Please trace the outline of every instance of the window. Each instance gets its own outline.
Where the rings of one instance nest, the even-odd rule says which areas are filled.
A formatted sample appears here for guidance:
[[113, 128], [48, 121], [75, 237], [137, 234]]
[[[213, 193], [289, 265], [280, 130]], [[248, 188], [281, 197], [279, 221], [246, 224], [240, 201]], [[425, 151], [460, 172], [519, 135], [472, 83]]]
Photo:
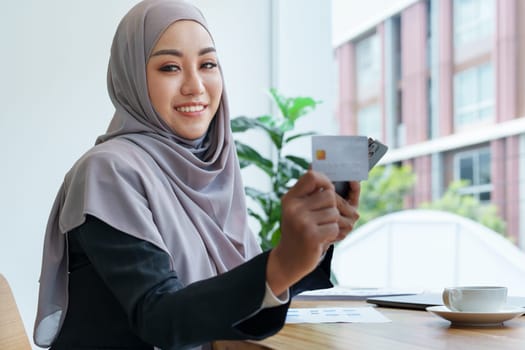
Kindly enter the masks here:
[[495, 7], [494, 0], [454, 0], [453, 6], [454, 16], [454, 42], [455, 46], [460, 47], [471, 42], [480, 41], [485, 39], [492, 35], [494, 24], [493, 14], [495, 11]]
[[374, 104], [363, 108], [358, 111], [358, 134], [361, 135], [379, 139], [382, 139], [381, 130], [382, 130], [381, 125], [381, 110], [378, 104]]
[[461, 193], [467, 195], [471, 195], [477, 198], [482, 202], [486, 202], [490, 201], [492, 188], [491, 181], [490, 162], [491, 164], [490, 150], [487, 148], [465, 152], [463, 152], [456, 154], [454, 163], [456, 180], [465, 180], [469, 182], [468, 186], [462, 189]]
[[356, 47], [356, 67], [357, 85], [358, 99], [362, 100], [378, 94], [379, 90], [381, 61], [380, 42], [377, 33], [370, 36], [357, 42]]
[[455, 126], [458, 128], [471, 124], [492, 119], [494, 112], [494, 93], [493, 70], [492, 63], [489, 62], [484, 64], [470, 68], [456, 74], [454, 78], [454, 110]]

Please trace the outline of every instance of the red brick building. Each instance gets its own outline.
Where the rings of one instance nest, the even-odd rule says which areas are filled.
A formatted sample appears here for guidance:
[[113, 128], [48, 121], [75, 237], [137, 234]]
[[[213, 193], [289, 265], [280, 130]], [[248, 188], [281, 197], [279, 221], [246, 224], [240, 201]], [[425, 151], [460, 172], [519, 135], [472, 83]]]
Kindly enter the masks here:
[[359, 134], [372, 136], [384, 141], [390, 148], [384, 164], [410, 164], [417, 176], [416, 189], [406, 203], [413, 208], [422, 202], [439, 198], [450, 182], [457, 179], [468, 179], [471, 185], [464, 190], [486, 203], [494, 203], [507, 224], [507, 232], [523, 249], [525, 245], [525, 23], [525, 0], [422, 0], [416, 2], [342, 43], [335, 50], [339, 68], [339, 95], [337, 115], [341, 134]]

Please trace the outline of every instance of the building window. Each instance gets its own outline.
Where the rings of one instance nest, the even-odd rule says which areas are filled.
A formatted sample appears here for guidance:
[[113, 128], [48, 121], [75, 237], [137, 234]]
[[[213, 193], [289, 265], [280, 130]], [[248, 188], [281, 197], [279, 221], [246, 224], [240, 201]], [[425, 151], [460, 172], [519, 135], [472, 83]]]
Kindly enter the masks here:
[[491, 160], [489, 147], [476, 150], [459, 153], [455, 155], [454, 163], [455, 177], [456, 180], [464, 180], [468, 181], [468, 186], [460, 190], [462, 194], [474, 196], [482, 202], [489, 202], [491, 198], [491, 192], [492, 188], [490, 167]]
[[494, 24], [493, 14], [495, 11], [495, 7], [494, 0], [454, 0], [453, 6], [454, 18], [454, 40], [455, 46], [460, 47], [466, 44], [478, 41], [480, 41], [489, 37], [493, 34]]
[[366, 136], [378, 139], [382, 139], [381, 128], [381, 110], [378, 104], [375, 104], [362, 108], [358, 111], [358, 135]]
[[356, 43], [356, 64], [357, 90], [358, 100], [363, 100], [377, 95], [379, 92], [381, 72], [381, 55], [379, 35], [374, 34], [364, 39], [363, 39]]
[[464, 126], [493, 119], [494, 109], [494, 90], [493, 67], [491, 61], [484, 64], [467, 69], [456, 74], [454, 78], [454, 114], [455, 126], [460, 129]]

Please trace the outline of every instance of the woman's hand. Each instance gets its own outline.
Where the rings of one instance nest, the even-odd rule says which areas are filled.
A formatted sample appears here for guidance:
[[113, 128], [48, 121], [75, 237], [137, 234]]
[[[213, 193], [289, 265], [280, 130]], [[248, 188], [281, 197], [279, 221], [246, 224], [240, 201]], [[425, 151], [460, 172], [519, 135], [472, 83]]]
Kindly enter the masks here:
[[358, 182], [350, 182], [351, 189], [348, 200], [346, 200], [337, 195], [331, 182], [324, 174], [308, 170], [297, 182], [282, 199], [281, 240], [277, 246], [270, 252], [267, 268], [267, 281], [275, 295], [279, 295], [307, 274], [314, 270], [318, 264], [321, 256], [331, 244], [344, 238], [352, 228], [358, 218], [357, 209], [360, 187]]

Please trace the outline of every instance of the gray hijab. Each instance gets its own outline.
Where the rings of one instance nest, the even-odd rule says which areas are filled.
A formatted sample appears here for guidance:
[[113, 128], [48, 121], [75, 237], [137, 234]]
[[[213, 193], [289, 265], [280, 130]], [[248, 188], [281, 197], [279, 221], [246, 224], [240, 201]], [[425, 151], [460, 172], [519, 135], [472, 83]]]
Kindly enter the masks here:
[[207, 29], [206, 22], [200, 11], [191, 4], [175, 0], [144, 0], [131, 9], [118, 26], [112, 46], [108, 72], [108, 90], [116, 111], [106, 133], [98, 138], [95, 146], [80, 158], [67, 174], [54, 202], [46, 229], [37, 314], [34, 332], [34, 342], [40, 346], [50, 346], [58, 333], [66, 313], [68, 301], [68, 260], [65, 234], [83, 223], [87, 213], [128, 234], [152, 243], [170, 255], [172, 267], [185, 284], [221, 274], [261, 252], [256, 239], [248, 227], [244, 191], [229, 122], [229, 114], [226, 94], [223, 90], [220, 106], [205, 136], [198, 140], [186, 140], [174, 134], [156, 113], [149, 99], [146, 78], [146, 64], [150, 53], [159, 37], [168, 26], [178, 20], [194, 20]]

